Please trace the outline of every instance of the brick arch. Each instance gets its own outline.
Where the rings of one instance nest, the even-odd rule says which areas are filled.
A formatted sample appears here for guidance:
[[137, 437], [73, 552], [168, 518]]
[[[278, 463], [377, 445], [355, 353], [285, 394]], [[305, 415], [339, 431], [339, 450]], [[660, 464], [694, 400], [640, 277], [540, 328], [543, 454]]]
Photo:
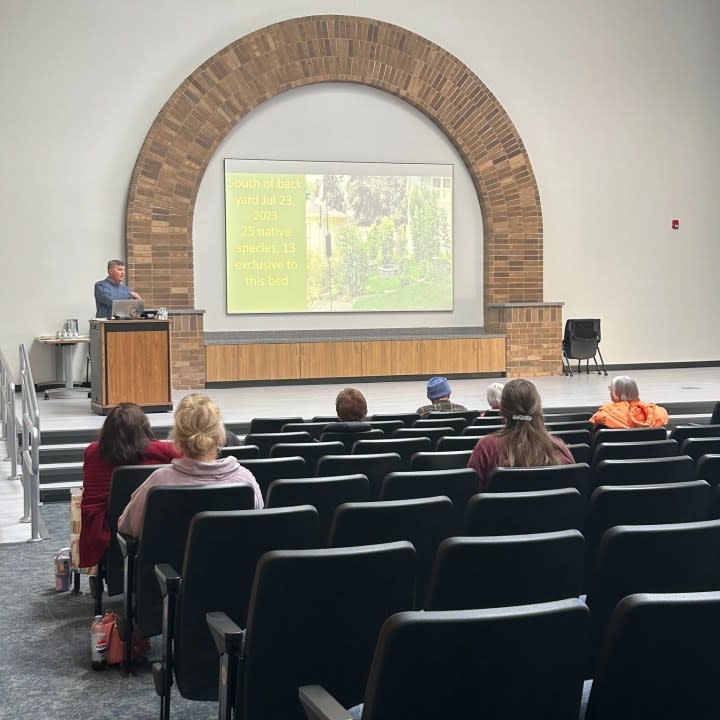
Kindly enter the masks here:
[[[155, 305], [191, 311], [194, 305], [192, 226], [195, 201], [205, 169], [220, 142], [240, 120], [262, 102], [292, 88], [315, 83], [335, 81], [359, 83], [394, 94], [423, 112], [447, 135], [465, 161], [477, 191], [484, 223], [484, 300], [487, 326], [488, 310], [493, 303], [542, 303], [542, 219], [539, 195], [529, 158], [516, 128], [496, 98], [468, 67], [441, 47], [406, 29], [373, 19], [334, 15], [323, 15], [285, 20], [244, 36], [209, 58], [178, 87], [155, 119], [142, 146], [130, 182], [126, 215], [127, 262], [133, 284]], [[190, 346], [203, 333], [200, 315], [193, 321], [175, 322], [176, 349], [186, 333]], [[197, 377], [175, 384], [193, 386]], [[501, 320], [494, 331], [503, 331]]]

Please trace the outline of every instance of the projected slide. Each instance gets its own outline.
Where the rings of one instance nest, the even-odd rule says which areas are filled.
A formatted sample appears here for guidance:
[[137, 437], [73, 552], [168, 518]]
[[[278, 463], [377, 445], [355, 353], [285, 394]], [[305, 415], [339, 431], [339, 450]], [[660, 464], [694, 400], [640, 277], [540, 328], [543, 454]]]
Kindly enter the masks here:
[[227, 288], [227, 314], [258, 313], [413, 311], [447, 311], [453, 309], [452, 218], [453, 178], [451, 165], [258, 161], [225, 159], [225, 183]]

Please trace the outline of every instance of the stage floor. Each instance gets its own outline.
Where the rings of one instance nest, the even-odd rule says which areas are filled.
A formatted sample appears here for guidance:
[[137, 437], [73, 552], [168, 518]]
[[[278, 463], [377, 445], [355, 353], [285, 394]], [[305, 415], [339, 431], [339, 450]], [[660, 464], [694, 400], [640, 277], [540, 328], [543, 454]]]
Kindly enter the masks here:
[[[300, 416], [308, 419], [316, 415], [334, 415], [334, 401], [339, 390], [350, 385], [362, 391], [368, 401], [368, 413], [412, 412], [425, 402], [425, 380], [362, 382], [355, 380], [347, 383], [338, 382], [295, 385], [281, 384], [214, 389], [206, 391], [220, 404], [226, 423], [248, 423], [253, 417]], [[708, 414], [715, 401], [720, 400], [720, 367], [703, 367], [698, 368], [636, 370], [631, 372], [613, 371], [607, 377], [596, 373], [532, 378], [540, 391], [544, 407], [595, 407], [607, 401], [609, 380], [613, 375], [631, 374], [638, 383], [642, 399], [668, 405], [683, 405], [704, 404], [680, 413], [695, 416], [703, 412]], [[41, 430], [100, 428], [105, 418], [91, 413], [89, 400], [83, 393], [72, 393], [67, 399], [57, 395], [46, 401], [39, 395]], [[22, 511], [22, 490], [20, 481], [8, 480], [9, 462], [3, 461], [0, 466], [0, 543], [26, 540], [30, 535], [29, 525], [17, 523]], [[470, 409], [486, 409], [485, 392], [489, 383], [503, 379], [485, 378], [481, 379], [451, 379], [452, 399]], [[172, 413], [151, 413], [149, 417], [153, 426], [167, 426], [172, 424]], [[190, 391], [177, 391], [172, 394], [175, 403]], [[1, 457], [8, 455], [3, 445]], [[18, 396], [18, 414], [22, 410]]]

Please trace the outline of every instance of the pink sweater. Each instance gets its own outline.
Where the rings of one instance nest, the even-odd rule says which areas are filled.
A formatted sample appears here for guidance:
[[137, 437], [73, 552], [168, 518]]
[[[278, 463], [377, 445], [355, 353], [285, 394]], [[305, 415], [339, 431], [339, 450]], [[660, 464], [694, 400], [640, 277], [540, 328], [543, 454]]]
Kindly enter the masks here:
[[239, 464], [236, 458], [231, 456], [212, 462], [203, 462], [184, 457], [172, 460], [171, 465], [157, 470], [132, 494], [130, 501], [118, 521], [118, 529], [123, 534], [138, 537], [143, 525], [147, 496], [150, 489], [160, 486], [173, 486], [227, 483], [247, 483], [253, 487], [255, 496], [255, 509], [263, 509], [263, 500], [260, 488], [251, 472]]

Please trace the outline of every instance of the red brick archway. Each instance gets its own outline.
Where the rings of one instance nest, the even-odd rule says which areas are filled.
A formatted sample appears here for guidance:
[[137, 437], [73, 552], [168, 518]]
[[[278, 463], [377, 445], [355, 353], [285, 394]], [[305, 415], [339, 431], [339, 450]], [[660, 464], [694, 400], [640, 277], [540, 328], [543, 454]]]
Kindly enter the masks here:
[[[194, 296], [192, 225], [196, 196], [205, 170], [219, 143], [245, 115], [264, 101], [290, 89], [319, 82], [355, 82], [389, 92], [424, 112], [447, 136], [462, 156], [474, 181], [482, 211], [484, 230], [484, 296], [486, 327], [494, 332], [508, 332], [510, 324], [525, 326], [528, 320], [513, 309], [492, 309], [492, 304], [532, 305], [531, 326], [543, 299], [542, 220], [539, 195], [530, 161], [516, 128], [496, 98], [471, 70], [446, 50], [404, 28], [368, 18], [327, 15], [286, 20], [246, 35], [219, 51], [193, 72], [170, 97], [154, 121], [139, 154], [130, 182], [126, 221], [127, 262], [132, 282], [152, 304], [187, 311], [174, 318], [174, 387], [201, 387], [204, 381], [204, 354], [202, 344], [202, 315], [193, 314]], [[542, 333], [528, 341], [536, 351], [544, 343], [550, 321], [553, 346], [558, 311], [540, 310]], [[511, 341], [508, 354], [509, 371], [514, 367], [510, 352], [523, 354], [524, 340]], [[521, 360], [517, 369], [542, 372], [544, 367]]]

